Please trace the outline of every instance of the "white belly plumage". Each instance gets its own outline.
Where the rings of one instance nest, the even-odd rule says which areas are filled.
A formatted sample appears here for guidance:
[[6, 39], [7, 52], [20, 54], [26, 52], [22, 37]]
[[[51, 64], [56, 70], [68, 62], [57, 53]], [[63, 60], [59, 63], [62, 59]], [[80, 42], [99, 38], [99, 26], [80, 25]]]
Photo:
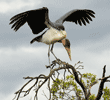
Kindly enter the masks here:
[[51, 27], [43, 36], [41, 41], [44, 43], [48, 44], [48, 45], [56, 42], [65, 38], [66, 38], [67, 35], [66, 31], [60, 30], [60, 31]]

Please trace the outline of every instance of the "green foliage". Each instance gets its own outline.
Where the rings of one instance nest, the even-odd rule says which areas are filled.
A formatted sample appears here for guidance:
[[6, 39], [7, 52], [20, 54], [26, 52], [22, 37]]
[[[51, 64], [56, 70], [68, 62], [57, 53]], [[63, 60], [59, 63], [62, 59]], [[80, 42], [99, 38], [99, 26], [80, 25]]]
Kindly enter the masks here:
[[95, 94], [91, 94], [93, 95], [90, 95], [89, 100], [94, 100], [96, 98]]
[[[53, 96], [53, 98], [57, 98], [56, 97], [60, 99], [64, 98], [65, 94], [67, 97], [68, 93], [68, 89], [70, 92], [72, 89], [72, 91], [76, 90], [80, 95], [81, 91], [82, 90], [78, 89], [77, 85], [74, 81], [74, 76], [72, 75], [68, 76], [70, 75], [66, 76], [66, 77], [65, 81], [61, 79], [61, 80], [56, 78], [55, 82], [53, 82], [51, 90], [51, 92]], [[74, 96], [72, 96], [68, 99], [73, 100], [75, 99]]]
[[110, 89], [106, 87], [106, 88], [103, 89], [104, 92], [102, 96], [104, 99], [105, 100], [110, 100]]
[[[71, 100], [75, 100], [77, 96], [77, 94], [80, 98], [84, 98], [84, 95], [82, 90], [75, 81], [75, 77], [72, 75], [67, 75], [65, 79], [66, 80], [56, 78], [56, 79], [53, 83], [51, 89], [52, 96], [54, 100], [64, 99], [65, 98]], [[82, 74], [82, 80], [81, 80], [86, 87], [87, 88], [89, 89], [91, 84], [95, 81], [96, 81], [96, 75], [89, 73], [86, 73]], [[110, 89], [108, 89], [107, 86], [104, 90], [103, 88], [104, 92], [104, 93], [102, 97], [105, 99], [103, 100], [110, 100]], [[94, 100], [96, 98], [95, 94], [91, 94], [89, 98], [89, 100]]]

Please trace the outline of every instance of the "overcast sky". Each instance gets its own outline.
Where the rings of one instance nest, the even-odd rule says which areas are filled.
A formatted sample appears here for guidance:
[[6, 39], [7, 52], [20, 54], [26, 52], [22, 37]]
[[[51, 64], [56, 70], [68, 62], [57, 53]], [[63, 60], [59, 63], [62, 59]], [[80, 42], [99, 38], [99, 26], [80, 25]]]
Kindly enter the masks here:
[[[96, 14], [95, 15], [96, 19], [94, 17], [92, 22], [86, 26], [81, 26], [74, 24], [76, 23], [65, 22], [64, 25], [67, 33], [67, 37], [70, 41], [71, 43], [71, 47], [72, 61], [69, 61], [68, 55], [67, 54], [62, 44], [56, 43], [54, 47], [54, 52], [57, 57], [64, 61], [68, 62], [73, 65], [79, 61], [83, 61], [84, 69], [80, 71], [83, 73], [91, 72], [90, 73], [96, 74], [98, 78], [102, 77], [103, 66], [106, 65], [107, 69], [106, 76], [110, 75], [109, 70], [110, 72], [110, 4], [109, 0], [55, 0], [0, 0], [0, 98], [1, 100], [5, 100], [9, 99], [10, 100], [14, 97], [14, 93], [26, 82], [23, 78], [23, 77], [28, 76], [37, 76], [42, 73], [48, 75], [49, 69], [45, 69], [45, 65], [48, 65], [48, 58], [47, 54], [48, 50], [48, 45], [46, 45], [42, 43], [37, 43], [37, 42], [31, 45], [30, 46], [30, 41], [37, 35], [33, 35], [32, 32], [28, 26], [27, 23], [16, 32], [11, 29], [11, 25], [9, 25], [10, 19], [13, 16], [17, 14], [28, 10], [37, 9], [43, 7], [48, 7], [49, 11], [49, 16], [50, 20], [54, 22], [56, 20], [64, 14], [69, 11], [73, 9], [89, 9], [93, 10]], [[93, 86], [96, 87], [92, 89], [92, 93], [97, 93], [97, 86]], [[55, 59], [52, 54], [51, 56], [51, 61]], [[42, 98], [46, 98], [41, 95], [39, 95], [40, 100]], [[110, 84], [106, 83], [105, 86], [108, 86], [110, 89]], [[30, 99], [31, 95], [27, 98]], [[38, 94], [41, 94], [42, 90], [41, 92]], [[26, 100], [25, 98], [22, 100]]]

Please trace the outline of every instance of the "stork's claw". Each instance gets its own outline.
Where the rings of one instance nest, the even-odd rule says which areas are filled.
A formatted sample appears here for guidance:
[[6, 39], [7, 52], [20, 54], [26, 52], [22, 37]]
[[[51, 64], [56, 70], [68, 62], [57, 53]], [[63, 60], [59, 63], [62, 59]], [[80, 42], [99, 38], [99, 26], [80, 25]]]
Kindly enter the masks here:
[[57, 58], [56, 60], [59, 61], [61, 60]]

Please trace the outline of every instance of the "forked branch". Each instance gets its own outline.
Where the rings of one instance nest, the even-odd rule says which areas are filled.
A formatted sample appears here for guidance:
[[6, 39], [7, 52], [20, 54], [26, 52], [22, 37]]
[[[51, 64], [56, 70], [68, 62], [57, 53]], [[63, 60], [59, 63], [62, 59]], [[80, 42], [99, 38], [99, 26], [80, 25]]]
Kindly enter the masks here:
[[[99, 89], [96, 100], [100, 100], [97, 98], [100, 98], [102, 94], [103, 87], [105, 82], [109, 80], [106, 79], [110, 78], [110, 76], [106, 77], [105, 76], [105, 65], [103, 71], [102, 79], [99, 79], [95, 81], [95, 82], [90, 85], [90, 87], [89, 91], [87, 91], [88, 89], [84, 84], [82, 81], [82, 75], [79, 71], [75, 70], [79, 68], [80, 70], [81, 66], [83, 69], [83, 66], [79, 65], [79, 67], [75, 68], [77, 64], [79, 64], [82, 62], [79, 62], [73, 66], [67, 63], [60, 60], [54, 60], [50, 66], [48, 66], [46, 67], [51, 69], [50, 72], [47, 76], [43, 74], [38, 75], [40, 76], [34, 77], [24, 77], [24, 79], [28, 79], [29, 81], [21, 87], [21, 89], [16, 92], [15, 91], [16, 97], [13, 99], [17, 98], [15, 99], [18, 100], [21, 96], [22, 92], [24, 94], [23, 97], [27, 96], [33, 88], [34, 87], [36, 86], [34, 100], [38, 100], [37, 95], [40, 88], [48, 81], [47, 86], [50, 94], [49, 95], [49, 99], [47, 100], [51, 100], [51, 96], [52, 98], [51, 94], [50, 83], [50, 78], [53, 81], [55, 81], [55, 77], [56, 75], [58, 79], [59, 78], [59, 74], [61, 73], [57, 72], [63, 69], [64, 71], [64, 79], [65, 81], [65, 77], [66, 69], [70, 74], [74, 75], [75, 79], [75, 81], [79, 84], [83, 91], [85, 98], [85, 100], [89, 100], [89, 96], [91, 95], [90, 92], [91, 87], [96, 84], [98, 80], [102, 80], [101, 81]], [[36, 80], [34, 84], [26, 90], [23, 89], [29, 84], [29, 83], [33, 81], [34, 80]], [[58, 65], [58, 66], [56, 69], [55, 66]], [[46, 97], [47, 99], [47, 96]]]

